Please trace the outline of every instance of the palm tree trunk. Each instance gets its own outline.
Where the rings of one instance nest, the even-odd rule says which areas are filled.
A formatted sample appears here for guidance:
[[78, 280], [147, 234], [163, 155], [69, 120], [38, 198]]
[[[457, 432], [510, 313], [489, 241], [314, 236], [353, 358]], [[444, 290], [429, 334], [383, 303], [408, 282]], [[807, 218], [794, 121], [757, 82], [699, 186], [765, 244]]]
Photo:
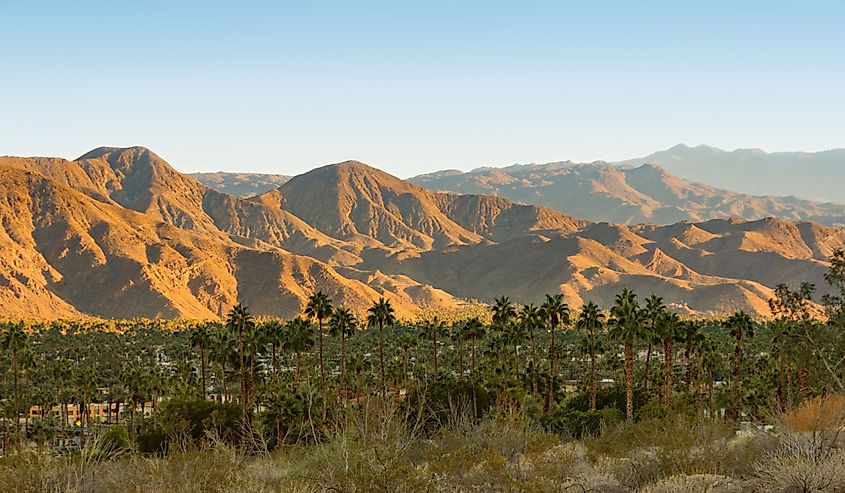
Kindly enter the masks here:
[[536, 347], [535, 332], [533, 326], [530, 329], [530, 334], [532, 357], [532, 365], [531, 388], [532, 396], [536, 399], [538, 390], [537, 385], [537, 368]]
[[663, 342], [664, 344], [664, 374], [663, 397], [663, 407], [668, 409], [672, 405], [673, 383], [673, 343], [671, 338], [665, 338]]
[[383, 324], [380, 320], [378, 324], [379, 338], [379, 348], [380, 366], [381, 388], [381, 397], [384, 399], [386, 396], [386, 383], [385, 372], [384, 349]]
[[435, 333], [432, 337], [433, 347], [433, 362], [434, 374], [436, 375], [438, 372], [437, 350], [437, 337]]
[[732, 390], [733, 398], [731, 414], [731, 421], [739, 419], [740, 415], [741, 382], [740, 375], [741, 362], [742, 354], [741, 339], [738, 338], [736, 342], [734, 353], [734, 365], [732, 377]]
[[553, 398], [556, 375], [555, 337], [555, 328], [552, 324], [550, 335], [550, 343], [548, 353], [549, 366], [548, 385], [544, 406], [544, 411], [549, 412], [551, 408]]
[[472, 361], [472, 378], [471, 385], [473, 405], [474, 415], [475, 420], [478, 418], [477, 395], [476, 386], [477, 388], [476, 375], [476, 338], [474, 334], [472, 337], [471, 355]]
[[634, 405], [633, 401], [634, 397], [633, 374], [634, 369], [633, 350], [633, 342], [626, 340], [624, 344], [625, 373], [626, 385], [626, 417], [628, 421], [633, 421], [634, 413], [633, 415]]
[[19, 412], [19, 395], [18, 382], [17, 359], [17, 351], [13, 347], [12, 352], [12, 368], [13, 378], [14, 400], [14, 414], [15, 436], [14, 443], [16, 447], [20, 441]]
[[325, 382], [324, 367], [323, 344], [323, 339], [322, 318], [318, 318], [319, 344], [319, 355], [320, 377], [320, 384], [321, 392], [325, 393]]
[[591, 329], [590, 333], [591, 337], [590, 344], [591, 375], [590, 390], [590, 411], [596, 411], [597, 378], [595, 348], [595, 334]]
[[692, 369], [691, 365], [692, 345], [692, 338], [688, 334], [686, 341], [685, 353], [684, 355], [686, 364], [685, 383], [687, 390], [688, 395], [691, 391], [691, 385]]
[[347, 393], [346, 374], [345, 365], [345, 327], [341, 327], [341, 342], [340, 355], [341, 363], [340, 361], [341, 371], [341, 391], [343, 398], [344, 405], [346, 404], [348, 396]]
[[201, 365], [201, 369], [202, 391], [202, 398], [205, 400], [207, 397], [206, 372], [206, 365], [205, 350], [203, 346], [200, 347]]
[[301, 355], [298, 350], [295, 354], [295, 364], [294, 387], [295, 392], [298, 388], [300, 376]]
[[644, 396], [647, 402], [649, 399], [650, 375], [650, 362], [653, 349], [653, 343], [649, 342], [647, 350], [645, 365], [644, 384], [643, 388]]

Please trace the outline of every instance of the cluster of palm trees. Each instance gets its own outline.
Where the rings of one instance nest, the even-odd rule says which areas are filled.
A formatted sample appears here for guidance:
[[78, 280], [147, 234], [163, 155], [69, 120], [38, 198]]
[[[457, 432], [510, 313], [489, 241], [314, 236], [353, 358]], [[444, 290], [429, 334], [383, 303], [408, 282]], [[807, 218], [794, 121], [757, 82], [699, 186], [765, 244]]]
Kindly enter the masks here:
[[[550, 294], [539, 304], [514, 304], [507, 296], [494, 299], [486, 318], [476, 316], [447, 324], [436, 317], [413, 323], [400, 323], [389, 300], [381, 297], [359, 319], [350, 309], [337, 305], [321, 290], [310, 295], [301, 315], [289, 320], [255, 318], [243, 304], [233, 307], [223, 321], [174, 326], [148, 321], [97, 323], [57, 322], [50, 326], [27, 326], [20, 322], [3, 323], [0, 333], [2, 384], [11, 397], [1, 397], [7, 416], [19, 417], [31, 403], [65, 406], [76, 401], [84, 411], [94, 401], [108, 399], [109, 405], [127, 403], [124, 418], [135, 434], [141, 429], [148, 404], [154, 417], [160, 398], [177, 395], [239, 403], [244, 416], [262, 411], [283, 417], [296, 415], [297, 395], [314, 389], [321, 405], [323, 422], [335, 404], [345, 407], [373, 394], [398, 399], [412, 388], [446, 378], [468, 385], [473, 416], [483, 414], [481, 402], [493, 397], [498, 408], [515, 410], [532, 401], [550, 416], [561, 406], [563, 376], [574, 377], [587, 397], [587, 411], [598, 410], [599, 374], [624, 377], [624, 416], [635, 419], [637, 402], [652, 403], [667, 411], [681, 400], [713, 415], [716, 374], [727, 375], [726, 418], [737, 420], [744, 409], [759, 409], [771, 395], [784, 408], [818, 392], [845, 391], [845, 337], [840, 317], [832, 316], [827, 323], [817, 320], [812, 313], [812, 286], [803, 284], [797, 292], [780, 285], [770, 305], [776, 318], [760, 323], [741, 310], [723, 319], [682, 318], [654, 294], [640, 303], [632, 290], [623, 289], [607, 312], [591, 301], [572, 311], [561, 294]], [[92, 337], [113, 350], [93, 354], [80, 346], [69, 352], [56, 342]], [[41, 397], [21, 391], [33, 382], [22, 383], [31, 371], [40, 372]], [[19, 420], [14, 418], [13, 439], [20, 440]], [[377, 347], [377, 368], [370, 360], [370, 349]], [[92, 419], [83, 412], [80, 425], [83, 429]], [[65, 410], [61, 430], [68, 426]], [[365, 327], [374, 333], [361, 336]], [[108, 387], [107, 398], [99, 390]]]

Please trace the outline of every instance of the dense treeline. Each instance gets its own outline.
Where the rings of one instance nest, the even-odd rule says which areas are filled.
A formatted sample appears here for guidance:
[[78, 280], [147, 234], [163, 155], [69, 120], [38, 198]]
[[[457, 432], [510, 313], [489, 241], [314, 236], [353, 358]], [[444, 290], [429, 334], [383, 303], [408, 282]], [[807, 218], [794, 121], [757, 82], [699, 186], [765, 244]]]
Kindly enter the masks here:
[[[398, 321], [388, 300], [381, 299], [365, 313], [356, 315], [319, 292], [312, 294], [302, 315], [291, 320], [256, 318], [239, 304], [220, 322], [153, 321], [149, 320], [95, 321], [3, 322], [0, 334], [4, 452], [59, 442], [72, 449], [84, 447], [89, 436], [110, 433], [145, 452], [164, 452], [177, 435], [199, 441], [210, 433], [234, 444], [262, 442], [269, 450], [284, 444], [320, 443], [349, 424], [350, 416], [369, 406], [397, 406], [424, 428], [434, 430], [451, 416], [463, 415], [478, 423], [487, 416], [517, 414], [551, 432], [571, 436], [594, 435], [619, 423], [681, 415], [736, 425], [742, 421], [764, 424], [776, 413], [789, 410], [814, 397], [845, 393], [845, 255], [837, 250], [826, 278], [833, 292], [814, 302], [815, 287], [806, 283], [794, 290], [781, 284], [770, 302], [773, 318], [759, 321], [740, 311], [722, 319], [685, 319], [666, 307], [658, 295], [641, 299], [632, 291], [623, 289], [608, 312], [591, 302], [576, 308], [568, 306], [562, 295], [548, 295], [542, 305], [515, 305], [506, 296], [495, 300], [485, 317], [443, 321], [436, 317], [413, 323]], [[86, 409], [93, 403], [107, 403], [107, 414], [68, 416], [70, 406]], [[59, 408], [58, 416], [29, 419], [30, 407]]]

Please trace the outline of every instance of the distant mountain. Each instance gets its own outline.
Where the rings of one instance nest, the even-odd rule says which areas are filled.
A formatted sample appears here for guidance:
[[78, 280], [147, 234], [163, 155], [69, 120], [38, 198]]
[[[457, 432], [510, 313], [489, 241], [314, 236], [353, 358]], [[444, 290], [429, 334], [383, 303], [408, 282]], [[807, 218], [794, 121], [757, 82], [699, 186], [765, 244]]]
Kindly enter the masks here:
[[[325, 166], [290, 179], [280, 187], [249, 198], [236, 197], [212, 189], [178, 172], [148, 148], [98, 148], [73, 161], [55, 158], [0, 158], [0, 300], [4, 315], [42, 317], [90, 315], [113, 317], [153, 316], [211, 318], [223, 315], [234, 303], [244, 302], [257, 314], [291, 316], [300, 312], [308, 295], [319, 288], [360, 314], [379, 296], [389, 297], [401, 316], [413, 316], [418, 306], [457, 306], [461, 299], [488, 300], [505, 293], [518, 302], [540, 302], [546, 293], [563, 293], [573, 308], [590, 299], [608, 307], [621, 287], [631, 287], [644, 296], [656, 292], [681, 313], [726, 313], [740, 308], [764, 314], [776, 283], [814, 282], [823, 290], [828, 255], [836, 248], [845, 247], [845, 231], [809, 222], [791, 222], [770, 218], [753, 221], [714, 219], [703, 222], [628, 226], [582, 220], [542, 206], [519, 204], [495, 195], [438, 193], [354, 161]], [[550, 183], [575, 169], [578, 180], [563, 195], [593, 186], [596, 207], [609, 203], [609, 196], [659, 208], [714, 191], [665, 177], [655, 186], [656, 167], [621, 170], [605, 164], [585, 167], [563, 165], [524, 168], [522, 175], [543, 174]], [[513, 170], [496, 180], [527, 180]]]
[[417, 176], [409, 180], [430, 189], [460, 193], [488, 194], [497, 195], [513, 201], [543, 205], [564, 213], [591, 220], [627, 224], [646, 223], [669, 224], [681, 221], [698, 221], [733, 217], [753, 220], [768, 217], [777, 217], [790, 220], [813, 221], [829, 225], [845, 224], [845, 205], [812, 202], [791, 197], [753, 196], [727, 191], [682, 179], [653, 164], [618, 166], [604, 162], [585, 164], [560, 162], [545, 164], [518, 165], [502, 168], [479, 168], [466, 173], [450, 170]]
[[651, 163], [661, 165], [670, 172], [696, 182], [700, 182], [727, 189], [755, 195], [795, 196], [816, 201], [845, 203], [845, 149], [836, 149], [818, 152], [778, 152], [770, 153], [757, 149], [740, 149], [729, 151], [703, 145], [692, 147], [681, 144], [642, 158], [625, 161], [621, 164], [637, 165]]
[[227, 194], [244, 197], [250, 197], [264, 193], [279, 187], [291, 178], [289, 176], [273, 174], [245, 173], [217, 172], [212, 173], [191, 173], [187, 175], [208, 187]]

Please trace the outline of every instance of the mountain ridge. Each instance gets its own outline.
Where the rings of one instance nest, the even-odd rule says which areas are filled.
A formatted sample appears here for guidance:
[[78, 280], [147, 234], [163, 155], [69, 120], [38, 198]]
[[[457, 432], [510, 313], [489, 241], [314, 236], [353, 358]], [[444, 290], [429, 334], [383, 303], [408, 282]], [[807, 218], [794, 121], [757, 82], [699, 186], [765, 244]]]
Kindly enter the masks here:
[[[549, 292], [562, 292], [573, 307], [590, 298], [607, 306], [622, 286], [662, 296], [680, 312], [692, 314], [721, 313], [738, 307], [765, 314], [774, 284], [801, 279], [822, 285], [827, 254], [845, 245], [845, 231], [807, 222], [722, 219], [693, 223], [623, 225], [583, 220], [540, 206], [520, 204], [496, 196], [434, 192], [359, 162], [345, 162], [325, 166], [292, 178], [273, 190], [246, 199], [218, 192], [179, 172], [150, 150], [142, 148], [99, 148], [72, 161], [49, 158], [0, 158], [0, 177], [9, 182], [0, 193], [0, 216], [4, 217], [1, 241], [5, 254], [0, 256], [0, 298], [13, 314], [58, 315], [218, 317], [235, 302], [246, 302], [259, 314], [293, 315], [299, 312], [307, 295], [317, 289], [327, 290], [335, 301], [349, 304], [359, 313], [378, 296], [390, 297], [401, 316], [412, 316], [419, 305], [457, 306], [462, 298], [486, 300], [505, 293], [518, 302], [538, 302]], [[59, 198], [36, 208], [22, 209], [19, 200], [42, 203], [44, 196]]]

